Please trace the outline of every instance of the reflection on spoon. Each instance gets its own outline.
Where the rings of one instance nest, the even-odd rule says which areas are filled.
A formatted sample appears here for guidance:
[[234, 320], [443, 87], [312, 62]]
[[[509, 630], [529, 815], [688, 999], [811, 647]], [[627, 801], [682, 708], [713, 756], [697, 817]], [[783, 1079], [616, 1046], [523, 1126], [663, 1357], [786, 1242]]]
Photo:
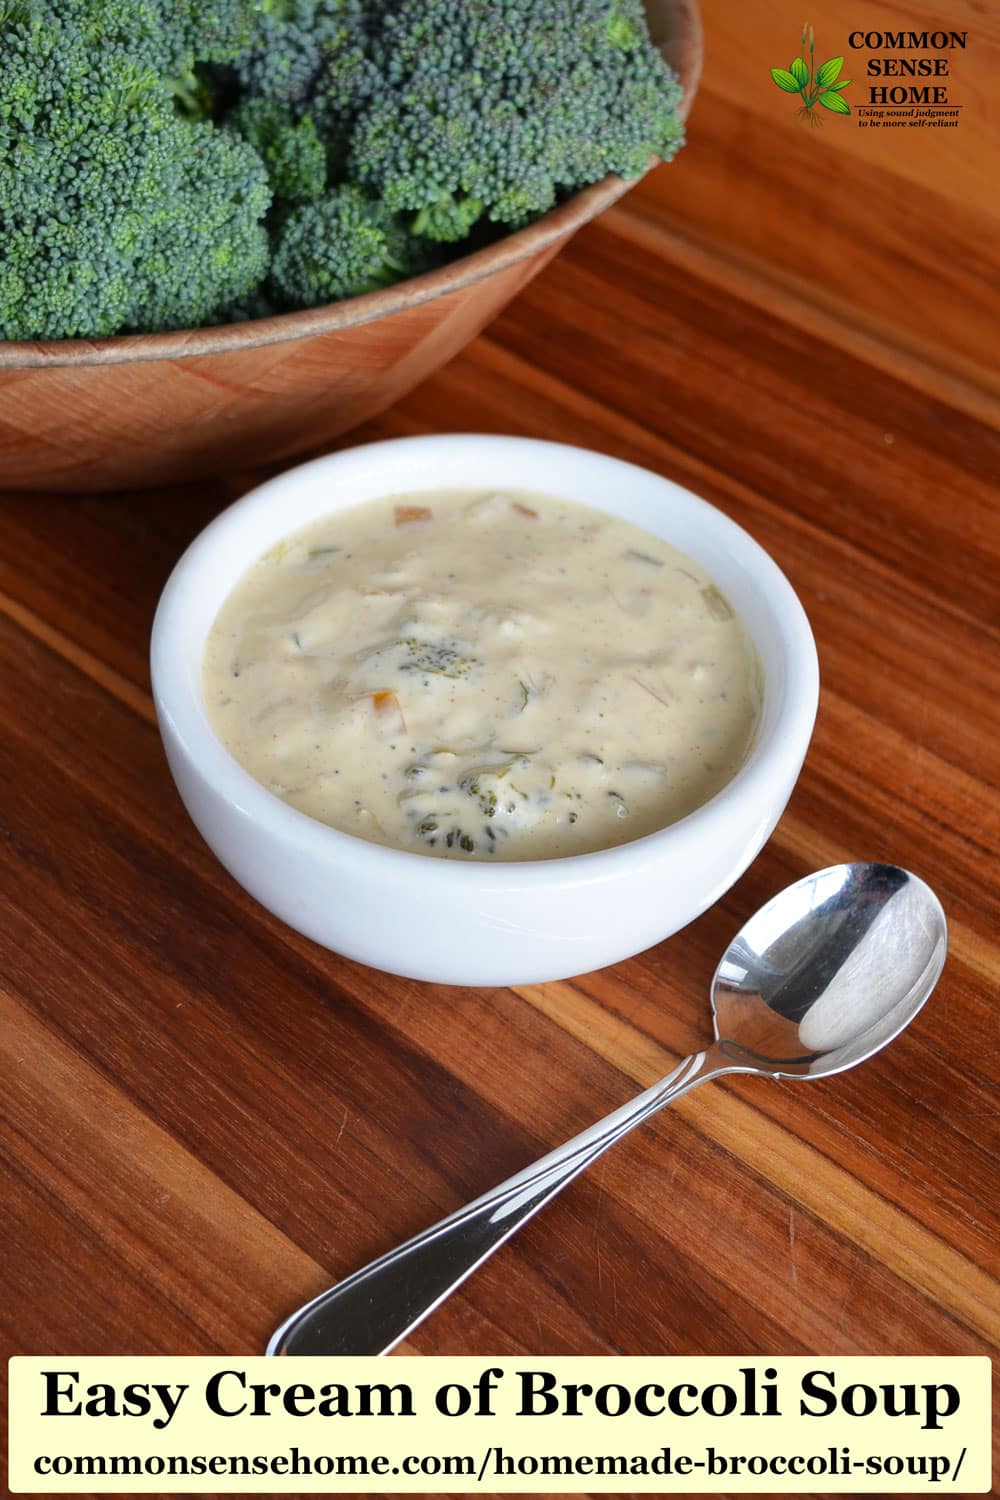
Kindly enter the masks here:
[[509, 1236], [614, 1142], [695, 1084], [729, 1072], [756, 1073], [776, 1078], [828, 1077], [864, 1061], [893, 1039], [917, 1013], [937, 983], [946, 954], [946, 921], [936, 896], [920, 879], [892, 865], [861, 863], [836, 866], [805, 878], [772, 899], [742, 929], [721, 959], [711, 987], [715, 1041], [632, 1101], [504, 1183], [306, 1304], [276, 1330], [267, 1353], [297, 1356], [388, 1353]]

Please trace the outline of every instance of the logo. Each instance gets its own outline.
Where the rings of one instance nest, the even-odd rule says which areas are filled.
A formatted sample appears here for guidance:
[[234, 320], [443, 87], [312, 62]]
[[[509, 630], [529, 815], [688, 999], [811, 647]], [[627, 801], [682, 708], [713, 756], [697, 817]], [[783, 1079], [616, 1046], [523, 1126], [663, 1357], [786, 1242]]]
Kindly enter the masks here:
[[771, 68], [771, 77], [778, 88], [787, 93], [800, 95], [802, 102], [796, 112], [798, 118], [809, 125], [821, 125], [823, 111], [817, 111], [816, 106], [837, 115], [850, 115], [851, 109], [842, 92], [851, 83], [851, 79], [839, 80], [844, 56], [829, 59], [816, 68], [815, 63], [814, 33], [812, 25], [806, 24], [802, 28], [801, 54], [793, 59], [788, 68]]
[[918, 128], [956, 128], [964, 106], [951, 97], [954, 62], [960, 61], [968, 43], [968, 32], [947, 31], [906, 31], [890, 32], [857, 30], [850, 33], [847, 44], [864, 70], [869, 99], [857, 105], [858, 127], [891, 130]]

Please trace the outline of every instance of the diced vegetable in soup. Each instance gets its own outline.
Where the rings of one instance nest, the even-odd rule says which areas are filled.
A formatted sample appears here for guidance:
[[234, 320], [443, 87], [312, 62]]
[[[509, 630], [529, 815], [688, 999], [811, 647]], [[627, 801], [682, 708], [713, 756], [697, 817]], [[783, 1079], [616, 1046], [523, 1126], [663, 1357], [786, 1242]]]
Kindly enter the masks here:
[[273, 548], [246, 573], [225, 603], [208, 636], [203, 687], [214, 728], [233, 756], [261, 783], [303, 813], [363, 839], [433, 856], [486, 860], [525, 860], [567, 856], [622, 844], [670, 824], [710, 799], [740, 768], [753, 741], [759, 710], [759, 670], [751, 642], [728, 600], [699, 565], [654, 536], [612, 516], [550, 497], [517, 493], [448, 491], [386, 498], [334, 514]]

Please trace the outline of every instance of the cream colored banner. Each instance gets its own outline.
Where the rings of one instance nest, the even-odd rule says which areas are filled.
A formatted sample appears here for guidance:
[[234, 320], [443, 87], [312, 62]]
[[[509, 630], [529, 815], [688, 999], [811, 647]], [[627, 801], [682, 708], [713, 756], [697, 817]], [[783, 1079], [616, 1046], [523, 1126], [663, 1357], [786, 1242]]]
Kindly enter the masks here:
[[449, 1492], [857, 1493], [990, 1492], [990, 1362], [984, 1358], [773, 1358], [594, 1357], [281, 1359], [54, 1357], [10, 1360], [10, 1488], [14, 1493]]

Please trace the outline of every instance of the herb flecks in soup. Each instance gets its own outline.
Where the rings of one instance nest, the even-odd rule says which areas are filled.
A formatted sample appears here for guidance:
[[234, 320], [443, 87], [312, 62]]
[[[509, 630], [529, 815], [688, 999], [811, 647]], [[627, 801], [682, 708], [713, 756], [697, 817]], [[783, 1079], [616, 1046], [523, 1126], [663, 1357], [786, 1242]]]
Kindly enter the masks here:
[[392, 497], [336, 513], [276, 546], [246, 573], [224, 605], [208, 637], [204, 673], [205, 698], [214, 728], [235, 758], [266, 788], [315, 819], [368, 840], [436, 856], [507, 860], [560, 857], [618, 845], [670, 824], [707, 801], [734, 776], [750, 749], [758, 718], [758, 670], [753, 648], [726, 598], [700, 566], [653, 535], [604, 513], [536, 494], [448, 492]]

